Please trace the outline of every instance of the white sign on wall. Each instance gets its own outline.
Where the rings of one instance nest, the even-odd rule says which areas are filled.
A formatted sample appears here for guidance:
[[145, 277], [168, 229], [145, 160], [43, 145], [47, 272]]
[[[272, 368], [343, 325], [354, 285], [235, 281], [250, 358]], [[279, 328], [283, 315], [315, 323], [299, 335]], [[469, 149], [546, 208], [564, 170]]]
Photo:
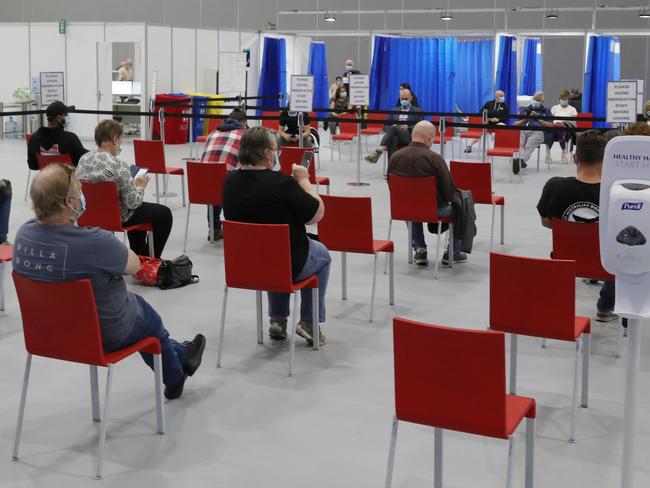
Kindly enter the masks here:
[[633, 123], [636, 121], [637, 107], [637, 81], [609, 81], [607, 91], [607, 122], [614, 123]]
[[349, 79], [350, 95], [350, 104], [354, 106], [369, 106], [369, 93], [370, 89], [369, 82], [369, 75], [359, 74], [357, 75], [350, 75]]
[[41, 105], [44, 106], [56, 101], [61, 101], [65, 103], [64, 78], [64, 72], [40, 72], [40, 89]]
[[314, 87], [313, 76], [309, 75], [291, 75], [291, 81], [290, 104], [291, 111], [298, 112], [311, 112], [313, 107], [313, 95]]
[[218, 92], [222, 94], [230, 94], [234, 93], [242, 95], [246, 92], [246, 65], [247, 57], [246, 53], [240, 52], [219, 52], [218, 63], [218, 71], [219, 81]]

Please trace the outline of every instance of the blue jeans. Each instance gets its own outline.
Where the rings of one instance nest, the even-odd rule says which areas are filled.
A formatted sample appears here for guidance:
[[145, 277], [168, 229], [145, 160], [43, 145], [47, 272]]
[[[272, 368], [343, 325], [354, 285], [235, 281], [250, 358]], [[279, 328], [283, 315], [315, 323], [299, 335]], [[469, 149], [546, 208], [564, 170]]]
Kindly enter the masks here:
[[[221, 230], [222, 225], [220, 215], [221, 217], [221, 212], [222, 208], [220, 206], [214, 205], [213, 204], [214, 228], [215, 233]], [[209, 208], [209, 206], [207, 212], [208, 218], [208, 225], [210, 225]]]
[[[307, 260], [299, 275], [295, 278], [294, 282], [298, 282], [306, 279], [315, 273], [318, 279], [319, 293], [319, 322], [325, 322], [325, 296], [329, 275], [331, 259], [330, 255], [326, 247], [318, 241], [309, 238], [309, 251]], [[287, 318], [290, 314], [290, 294], [273, 292], [268, 292], [268, 305], [270, 317], [276, 317]], [[312, 288], [303, 288], [301, 291], [300, 321], [312, 323]]]
[[[426, 250], [427, 246], [425, 241], [424, 234], [423, 223], [417, 222], [411, 222], [412, 232], [412, 247], [416, 250]], [[449, 218], [453, 216], [452, 206], [448, 204], [449, 205], [438, 207], [438, 216], [442, 218]], [[454, 254], [457, 255], [461, 250], [462, 244], [462, 240], [454, 239]]]
[[7, 241], [8, 236], [9, 222], [12, 194], [8, 193], [9, 194], [0, 195], [0, 243]]
[[[127, 347], [147, 337], [153, 336], [160, 340], [162, 354], [163, 382], [166, 386], [173, 387], [179, 384], [184, 378], [185, 374], [183, 366], [188, 359], [189, 354], [187, 346], [174, 340], [169, 337], [169, 332], [165, 329], [160, 316], [142, 297], [136, 295], [138, 310], [134, 327], [130, 335], [120, 344], [112, 345], [111, 349], [115, 350]], [[153, 358], [151, 354], [141, 353], [142, 358], [149, 367], [153, 370]]]
[[614, 310], [615, 302], [615, 281], [605, 281], [602, 286], [600, 292], [600, 296], [597, 303], [597, 310], [602, 313], [607, 312], [611, 312]]

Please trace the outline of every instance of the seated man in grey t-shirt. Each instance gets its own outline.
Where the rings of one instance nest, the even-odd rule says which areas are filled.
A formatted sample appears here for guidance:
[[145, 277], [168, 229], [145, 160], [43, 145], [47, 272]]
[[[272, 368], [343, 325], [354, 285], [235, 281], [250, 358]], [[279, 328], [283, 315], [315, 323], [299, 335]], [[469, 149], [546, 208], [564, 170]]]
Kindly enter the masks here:
[[[80, 182], [71, 167], [59, 164], [52, 164], [43, 169], [33, 181], [30, 193], [36, 218], [25, 223], [16, 234], [13, 252], [13, 268], [17, 274], [32, 280], [55, 282], [89, 279], [93, 289], [100, 325], [104, 350], [109, 352], [129, 346], [148, 336], [159, 338], [162, 348], [163, 377], [166, 398], [173, 399], [181, 396], [186, 378], [193, 375], [200, 365], [206, 338], [200, 333], [192, 341], [180, 343], [170, 338], [159, 315], [143, 298], [128, 291], [123, 276], [136, 274], [140, 268], [139, 257], [109, 232], [96, 228], [80, 228], [75, 223], [87, 206]], [[144, 361], [153, 369], [152, 355], [142, 354]]]

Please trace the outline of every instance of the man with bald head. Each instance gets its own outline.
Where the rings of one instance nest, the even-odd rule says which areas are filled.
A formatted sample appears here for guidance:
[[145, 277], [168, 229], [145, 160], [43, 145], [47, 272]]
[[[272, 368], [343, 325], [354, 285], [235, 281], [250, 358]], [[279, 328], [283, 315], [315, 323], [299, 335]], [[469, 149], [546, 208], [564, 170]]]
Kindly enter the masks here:
[[[398, 151], [389, 159], [388, 168], [388, 174], [410, 177], [436, 177], [438, 213], [439, 217], [453, 217], [451, 203], [456, 192], [456, 188], [445, 161], [441, 156], [430, 149], [435, 137], [435, 127], [430, 121], [420, 121], [414, 127], [411, 134], [412, 141], [410, 145]], [[424, 266], [428, 265], [426, 241], [424, 237], [423, 222], [411, 222], [412, 232], [412, 245], [415, 251], [414, 260], [417, 265]], [[454, 263], [461, 263], [467, 260], [466, 254], [460, 251], [462, 244], [461, 240], [454, 239]], [[449, 264], [449, 254], [446, 250], [442, 260], [443, 264]]]
[[[136, 274], [140, 269], [139, 257], [111, 233], [98, 228], [80, 228], [76, 223], [87, 207], [81, 184], [72, 167], [60, 164], [51, 164], [41, 170], [32, 183], [30, 194], [36, 218], [25, 223], [16, 235], [13, 251], [13, 268], [16, 273], [31, 280], [53, 282], [90, 279], [97, 308], [104, 351], [109, 352], [127, 347], [149, 336], [159, 338], [162, 349], [163, 377], [166, 398], [173, 399], [181, 396], [186, 378], [193, 375], [200, 365], [206, 338], [199, 333], [191, 342], [180, 343], [171, 339], [158, 314], [143, 298], [128, 291], [123, 276]], [[142, 354], [144, 361], [153, 369], [152, 355]], [[75, 306], [75, 297], [69, 297], [71, 306]]]
[[[505, 92], [499, 89], [495, 93], [495, 98], [485, 103], [478, 112], [481, 113], [487, 112], [488, 125], [506, 125], [510, 111], [509, 107], [505, 102]], [[465, 149], [465, 153], [471, 153], [473, 145], [479, 140], [474, 138]]]
[[348, 94], [350, 93], [349, 88], [349, 77], [352, 75], [361, 74], [360, 70], [354, 69], [354, 63], [352, 59], [347, 59], [345, 62], [345, 70], [341, 76], [343, 84]]

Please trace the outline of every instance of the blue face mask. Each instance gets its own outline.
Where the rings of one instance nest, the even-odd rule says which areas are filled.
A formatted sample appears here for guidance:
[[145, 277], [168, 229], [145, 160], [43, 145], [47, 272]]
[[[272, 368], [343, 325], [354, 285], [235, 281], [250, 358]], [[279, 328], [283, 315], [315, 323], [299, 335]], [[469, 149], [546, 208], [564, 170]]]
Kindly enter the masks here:
[[505, 97], [500, 97], [496, 99], [497, 103], [505, 103]]
[[533, 101], [531, 105], [533, 109], [537, 109], [541, 108], [542, 104], [538, 101]]
[[76, 211], [73, 207], [72, 209], [76, 216], [75, 221], [79, 219], [82, 216], [86, 209], [86, 201], [85, 196], [82, 191], [81, 191], [79, 196], [73, 196], [73, 198], [77, 198], [79, 199], [81, 204], [81, 209]]
[[566, 99], [560, 99], [560, 105], [563, 107], [565, 107], [569, 105], [569, 101]]
[[279, 154], [276, 150], [274, 153], [274, 164], [272, 170], [275, 171], [279, 171], [280, 169], [280, 165]]
[[345, 98], [347, 97], [347, 93], [345, 92], [340, 92], [340, 98]]
[[647, 117], [650, 117], [650, 111], [647, 111], [646, 114]]
[[411, 106], [411, 102], [408, 100], [402, 99], [401, 98], [400, 103], [403, 108], [409, 108]]

